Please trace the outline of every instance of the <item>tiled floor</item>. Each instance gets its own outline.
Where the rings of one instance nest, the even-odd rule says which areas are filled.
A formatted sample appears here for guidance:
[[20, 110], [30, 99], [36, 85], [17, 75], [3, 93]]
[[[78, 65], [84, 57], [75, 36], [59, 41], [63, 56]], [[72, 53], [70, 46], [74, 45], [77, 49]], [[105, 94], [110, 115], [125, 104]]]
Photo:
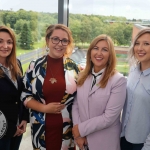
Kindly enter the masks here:
[[33, 149], [32, 146], [31, 139], [31, 135], [30, 130], [31, 132], [30, 128], [30, 124], [28, 124], [27, 127], [27, 129], [23, 136], [23, 138], [21, 142], [19, 150], [32, 150]]

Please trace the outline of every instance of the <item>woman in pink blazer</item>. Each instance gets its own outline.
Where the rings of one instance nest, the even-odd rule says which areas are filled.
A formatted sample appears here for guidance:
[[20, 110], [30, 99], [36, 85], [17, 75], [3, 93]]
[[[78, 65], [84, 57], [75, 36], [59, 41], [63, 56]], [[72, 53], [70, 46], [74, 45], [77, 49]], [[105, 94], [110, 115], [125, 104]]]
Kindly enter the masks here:
[[90, 150], [120, 150], [120, 133], [121, 129], [120, 120], [120, 115], [125, 101], [126, 93], [126, 80], [124, 76], [115, 70], [116, 64], [116, 57], [113, 43], [110, 37], [106, 35], [100, 35], [93, 40], [88, 49], [87, 53], [87, 57], [86, 68], [80, 73], [77, 85], [78, 85], [77, 90], [76, 100], [74, 102], [72, 111], [74, 128], [73, 126], [73, 134], [76, 142], [80, 149], [84, 149], [86, 144]]

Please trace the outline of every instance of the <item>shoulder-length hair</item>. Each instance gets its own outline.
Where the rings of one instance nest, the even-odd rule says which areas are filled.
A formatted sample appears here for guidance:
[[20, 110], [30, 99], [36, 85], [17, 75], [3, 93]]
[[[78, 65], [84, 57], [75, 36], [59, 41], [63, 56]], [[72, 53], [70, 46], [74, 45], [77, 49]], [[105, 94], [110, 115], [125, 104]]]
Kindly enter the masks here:
[[[18, 65], [16, 55], [16, 41], [15, 34], [12, 29], [9, 28], [5, 26], [0, 26], [0, 32], [4, 32], [9, 34], [13, 42], [13, 45], [12, 50], [9, 56], [7, 56], [6, 61], [7, 64], [10, 69], [12, 78], [14, 80], [16, 80], [17, 75], [23, 76], [22, 75], [19, 65], [18, 67]], [[4, 71], [0, 70], [0, 77], [3, 77], [3, 72]]]
[[68, 43], [66, 51], [64, 55], [65, 57], [69, 57], [72, 53], [74, 47], [72, 33], [70, 29], [66, 26], [62, 24], [54, 24], [56, 25], [51, 25], [47, 28], [45, 37], [46, 43], [47, 44], [48, 44], [48, 40], [54, 31], [55, 30], [60, 29], [66, 32], [68, 36], [69, 44]]
[[141, 30], [140, 30], [134, 39], [129, 49], [128, 54], [128, 59], [130, 66], [136, 65], [140, 62], [136, 59], [134, 52], [134, 48], [136, 41], [137, 43], [138, 38], [147, 33], [149, 33], [150, 35], [150, 28], [145, 28]]
[[99, 41], [103, 41], [103, 40], [107, 42], [109, 50], [109, 58], [106, 66], [105, 71], [103, 74], [103, 76], [99, 84], [100, 84], [100, 87], [103, 88], [106, 86], [108, 81], [110, 77], [114, 75], [116, 71], [115, 69], [116, 65], [116, 54], [114, 48], [114, 46], [112, 40], [108, 35], [103, 34], [98, 36], [91, 42], [91, 43], [88, 49], [87, 54], [86, 66], [84, 70], [80, 73], [80, 76], [77, 83], [78, 86], [81, 86], [89, 75], [91, 74], [93, 66], [94, 65], [92, 61], [91, 60], [91, 52], [92, 50]]

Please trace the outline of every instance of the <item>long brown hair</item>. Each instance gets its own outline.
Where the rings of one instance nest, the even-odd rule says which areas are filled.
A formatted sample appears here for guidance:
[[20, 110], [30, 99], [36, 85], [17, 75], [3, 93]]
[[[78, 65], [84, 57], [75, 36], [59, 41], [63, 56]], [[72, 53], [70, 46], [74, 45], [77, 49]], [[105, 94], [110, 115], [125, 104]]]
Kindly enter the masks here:
[[91, 43], [88, 49], [87, 53], [86, 62], [86, 66], [84, 70], [80, 73], [80, 76], [78, 80], [77, 85], [79, 86], [83, 85], [83, 84], [87, 77], [91, 74], [93, 66], [94, 65], [92, 61], [91, 60], [91, 51], [98, 42], [104, 40], [108, 43], [109, 51], [110, 55], [109, 56], [109, 60], [108, 60], [106, 68], [102, 78], [99, 84], [100, 84], [100, 87], [103, 88], [106, 86], [108, 81], [110, 77], [114, 75], [116, 71], [115, 69], [116, 65], [116, 56], [113, 43], [111, 38], [107, 35], [103, 34], [98, 36], [97, 36]]
[[70, 56], [72, 53], [74, 47], [72, 33], [70, 29], [66, 26], [62, 24], [54, 24], [56, 25], [51, 25], [47, 28], [45, 38], [46, 42], [46, 44], [49, 38], [52, 34], [54, 31], [55, 30], [60, 29], [64, 31], [68, 34], [69, 42], [68, 46], [67, 44], [67, 49], [65, 54], [63, 55], [66, 57]]
[[[22, 76], [22, 74], [17, 62], [16, 55], [16, 41], [15, 34], [12, 29], [9, 28], [5, 26], [0, 26], [0, 32], [5, 32], [9, 34], [12, 39], [13, 43], [13, 45], [12, 50], [9, 56], [7, 56], [6, 61], [7, 64], [10, 69], [12, 78], [14, 80], [16, 80], [17, 75], [20, 74], [18, 75]], [[3, 77], [3, 72], [4, 71], [0, 70], [0, 77]]]

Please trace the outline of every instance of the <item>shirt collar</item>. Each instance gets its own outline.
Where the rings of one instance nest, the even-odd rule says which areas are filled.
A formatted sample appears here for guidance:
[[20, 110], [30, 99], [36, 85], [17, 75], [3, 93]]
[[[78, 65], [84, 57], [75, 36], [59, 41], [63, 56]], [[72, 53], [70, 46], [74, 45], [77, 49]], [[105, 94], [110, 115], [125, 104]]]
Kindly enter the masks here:
[[9, 71], [9, 68], [8, 68], [4, 66], [0, 63], [0, 67], [4, 68], [4, 69]]
[[143, 75], [146, 76], [150, 74], [150, 68], [147, 69], [143, 71]]
[[94, 71], [94, 66], [92, 69], [92, 74], [94, 74], [96, 76], [99, 74], [104, 72], [105, 70], [105, 68], [104, 68], [98, 72], [96, 74]]
[[143, 71], [140, 70], [140, 65], [139, 63], [137, 67], [138, 71], [138, 72], [142, 72], [144, 76], [146, 76], [150, 74], [150, 68], [147, 69]]

